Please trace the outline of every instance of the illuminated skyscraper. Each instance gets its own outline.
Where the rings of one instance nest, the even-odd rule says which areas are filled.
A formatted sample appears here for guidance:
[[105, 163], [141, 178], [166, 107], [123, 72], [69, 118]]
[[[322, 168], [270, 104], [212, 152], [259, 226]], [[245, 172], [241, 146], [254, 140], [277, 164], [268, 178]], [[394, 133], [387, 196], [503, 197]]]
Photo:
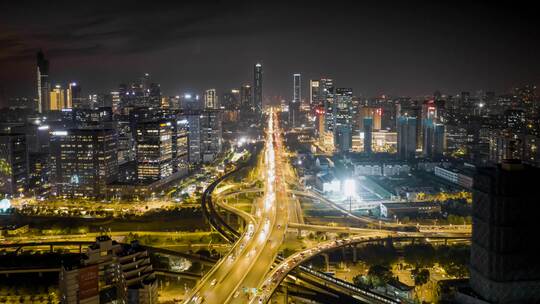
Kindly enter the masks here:
[[0, 194], [12, 194], [22, 193], [26, 188], [28, 181], [28, 152], [25, 134], [0, 134]]
[[428, 118], [424, 120], [423, 139], [424, 137], [423, 149], [423, 153], [424, 157], [435, 159], [439, 159], [443, 156], [445, 144], [445, 128], [443, 124], [438, 123], [434, 122], [432, 118]]
[[105, 185], [116, 180], [118, 175], [117, 144], [117, 136], [115, 131], [111, 129], [71, 129], [64, 131], [52, 131], [50, 147], [51, 151], [51, 167], [52, 179], [57, 195], [64, 197], [95, 197], [105, 195]]
[[349, 151], [352, 147], [352, 99], [353, 93], [351, 88], [337, 88], [335, 91], [333, 112], [334, 140], [335, 145], [338, 151], [343, 152]]
[[50, 109], [49, 94], [51, 88], [49, 80], [49, 61], [45, 59], [44, 53], [40, 50], [37, 54], [37, 82], [38, 104], [38, 112], [42, 113]]
[[157, 181], [157, 180], [169, 177], [173, 172], [172, 145], [172, 137], [171, 122], [161, 121], [153, 121], [151, 122], [141, 122], [137, 124], [136, 131], [136, 149], [137, 171], [137, 177], [139, 181], [144, 183]]
[[253, 84], [254, 88], [253, 97], [253, 108], [256, 114], [261, 115], [262, 113], [263, 90], [263, 75], [262, 64], [258, 63], [254, 65], [254, 80]]
[[300, 123], [300, 116], [301, 94], [301, 74], [293, 74], [293, 97], [289, 106], [289, 127], [298, 127]]
[[398, 120], [398, 125], [397, 129], [398, 133], [398, 156], [400, 159], [407, 160], [414, 159], [417, 143], [416, 131], [417, 125], [417, 118], [408, 116], [401, 116]]
[[372, 148], [373, 128], [373, 118], [371, 117], [364, 117], [363, 120], [364, 140], [364, 152], [366, 153], [370, 153], [372, 152]]
[[318, 80], [310, 80], [310, 106], [313, 110], [314, 108], [314, 107], [318, 106], [320, 101], [320, 81]]
[[251, 106], [250, 104], [252, 99], [252, 89], [250, 85], [246, 84], [242, 86], [240, 90], [240, 107], [242, 111], [248, 110], [252, 107]]
[[54, 111], [58, 111], [64, 109], [66, 104], [66, 98], [65, 91], [60, 85], [56, 85], [54, 89], [50, 92], [49, 97], [50, 95], [50, 105], [49, 110]]
[[205, 91], [204, 96], [205, 109], [217, 109], [219, 108], [218, 101], [218, 97], [216, 93], [216, 89], [209, 89]]
[[324, 115], [324, 130], [327, 132], [333, 132], [334, 128], [334, 117], [333, 119], [334, 111], [334, 87], [332, 79], [321, 79], [320, 82], [321, 94], [321, 98], [323, 103], [324, 111], [323, 109]]
[[82, 104], [81, 87], [75, 82], [73, 82], [68, 85], [68, 88], [66, 92], [66, 103], [65, 108], [82, 108]]
[[220, 111], [212, 110], [206, 110], [201, 113], [200, 118], [200, 133], [201, 151], [202, 161], [206, 163], [212, 162], [217, 156], [221, 152], [222, 146], [222, 120]]

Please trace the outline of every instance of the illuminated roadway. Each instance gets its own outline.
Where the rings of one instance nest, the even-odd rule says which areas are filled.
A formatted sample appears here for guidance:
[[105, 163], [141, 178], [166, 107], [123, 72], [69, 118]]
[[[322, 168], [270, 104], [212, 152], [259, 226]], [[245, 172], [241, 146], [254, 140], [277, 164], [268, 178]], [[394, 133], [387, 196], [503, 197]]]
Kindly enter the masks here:
[[231, 250], [197, 285], [186, 298], [186, 303], [246, 303], [251, 296], [249, 292], [245, 292], [257, 287], [273, 264], [280, 246], [284, 239], [288, 220], [288, 209], [286, 205], [289, 200], [286, 190], [286, 186], [282, 174], [282, 169], [286, 164], [282, 154], [283, 148], [279, 132], [274, 132], [274, 126], [277, 130], [276, 115], [270, 111], [268, 123], [266, 144], [264, 151], [265, 158], [264, 165], [265, 178], [264, 197], [256, 202], [256, 223], [248, 222], [244, 233]]
[[[427, 240], [449, 239], [464, 240], [468, 240], [470, 236], [451, 236], [434, 235], [427, 237], [426, 233], [378, 231], [372, 230], [371, 232], [361, 236], [354, 236], [346, 238], [323, 242], [312, 247], [295, 253], [283, 260], [269, 272], [263, 282], [258, 288], [262, 292], [252, 299], [250, 303], [267, 303], [274, 292], [281, 282], [289, 273], [293, 269], [297, 267], [302, 263], [323, 252], [350, 245], [386, 239], [390, 237], [395, 241], [403, 239], [424, 238]], [[378, 299], [379, 295], [369, 291], [357, 288], [356, 293], [365, 297], [375, 297], [376, 302], [391, 303], [395, 302], [385, 297]], [[343, 286], [350, 289], [354, 289], [356, 287], [350, 286]]]

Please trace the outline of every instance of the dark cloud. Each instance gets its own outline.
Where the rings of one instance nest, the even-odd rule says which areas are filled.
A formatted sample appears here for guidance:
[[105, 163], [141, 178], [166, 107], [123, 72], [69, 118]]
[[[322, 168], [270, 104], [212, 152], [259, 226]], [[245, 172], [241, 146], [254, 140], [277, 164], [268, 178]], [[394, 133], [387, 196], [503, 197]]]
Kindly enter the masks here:
[[290, 75], [294, 72], [301, 72], [306, 79], [323, 75], [334, 77], [339, 85], [353, 87], [358, 94], [369, 95], [384, 92], [398, 94], [426, 94], [438, 89], [449, 91], [484, 89], [503, 90], [523, 82], [539, 82], [538, 25], [533, 10], [517, 3], [510, 7], [462, 2], [443, 3], [411, 1], [392, 3], [387, 2], [319, 1], [147, 1], [142, 3], [133, 1], [22, 1], [0, 3], [0, 85], [8, 95], [33, 95], [35, 52], [42, 47], [51, 61], [51, 77], [56, 81], [80, 80], [87, 90], [106, 91], [115, 87], [117, 83], [138, 77], [138, 73], [151, 72], [169, 94], [185, 88], [199, 89], [212, 86], [225, 89], [251, 79], [251, 64], [261, 59], [265, 66], [265, 88], [268, 94], [290, 97]]

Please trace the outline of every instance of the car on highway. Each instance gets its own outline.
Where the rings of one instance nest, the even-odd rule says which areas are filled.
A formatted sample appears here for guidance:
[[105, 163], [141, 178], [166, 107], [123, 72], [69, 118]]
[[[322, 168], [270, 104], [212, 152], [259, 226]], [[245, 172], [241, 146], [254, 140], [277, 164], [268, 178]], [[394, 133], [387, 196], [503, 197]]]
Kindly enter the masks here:
[[211, 282], [211, 286], [215, 286], [217, 282], [217, 280], [215, 277]]

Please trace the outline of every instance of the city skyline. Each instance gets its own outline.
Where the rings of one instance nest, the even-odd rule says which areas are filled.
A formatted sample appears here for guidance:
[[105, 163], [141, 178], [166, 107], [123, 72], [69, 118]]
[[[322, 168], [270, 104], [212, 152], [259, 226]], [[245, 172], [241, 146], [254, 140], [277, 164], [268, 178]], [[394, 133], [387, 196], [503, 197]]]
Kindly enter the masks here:
[[536, 12], [523, 4], [402, 2], [350, 3], [343, 1], [222, 1], [139, 2], [81, 2], [21, 2], [0, 5], [0, 272], [0, 303], [267, 304], [311, 303], [392, 304], [446, 303], [477, 304], [540, 303], [540, 262], [535, 257], [539, 247], [537, 190], [528, 183], [540, 177], [540, 83]]
[[[478, 90], [506, 92], [512, 88], [539, 81], [538, 67], [539, 63], [532, 50], [538, 49], [538, 42], [532, 38], [537, 32], [536, 21], [529, 17], [527, 10], [509, 9], [481, 4], [453, 7], [419, 2], [409, 6], [375, 5], [354, 5], [338, 3], [347, 10], [335, 9], [323, 14], [316, 8], [325, 2], [302, 2], [287, 6], [287, 11], [278, 13], [281, 2], [252, 4], [241, 2], [226, 3], [175, 4], [165, 13], [165, 5], [156, 4], [145, 10], [135, 7], [126, 8], [124, 13], [114, 16], [116, 4], [106, 6], [83, 4], [84, 8], [94, 14], [75, 13], [63, 14], [71, 8], [65, 3], [52, 7], [36, 2], [37, 11], [48, 12], [26, 23], [21, 23], [21, 15], [28, 12], [17, 6], [2, 7], [2, 24], [0, 62], [4, 67], [0, 73], [0, 97], [3, 106], [10, 97], [35, 97], [35, 53], [42, 48], [50, 62], [50, 84], [80, 82], [89, 93], [105, 93], [117, 87], [118, 83], [148, 72], [162, 85], [165, 94], [173, 95], [189, 90], [202, 91], [212, 87], [222, 91], [252, 82], [251, 65], [260, 62], [265, 66], [265, 95], [282, 97], [287, 100], [292, 98], [288, 79], [292, 73], [301, 73], [304, 80], [325, 77], [329, 77], [365, 97], [384, 94], [391, 95], [418, 96], [431, 94], [436, 90], [451, 94]], [[133, 21], [132, 15], [153, 23], [150, 29]], [[46, 16], [68, 16], [40, 22]], [[319, 39], [310, 39], [315, 33]]]

